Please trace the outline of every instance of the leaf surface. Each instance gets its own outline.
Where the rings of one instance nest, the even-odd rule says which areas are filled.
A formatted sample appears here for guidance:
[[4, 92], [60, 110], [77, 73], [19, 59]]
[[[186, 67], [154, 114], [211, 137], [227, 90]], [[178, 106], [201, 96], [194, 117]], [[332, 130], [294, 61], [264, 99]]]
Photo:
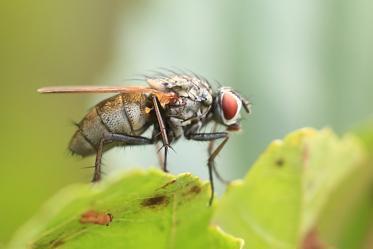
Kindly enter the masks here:
[[[243, 241], [226, 234], [216, 227], [208, 226], [212, 213], [212, 208], [208, 207], [209, 193], [208, 184], [200, 182], [197, 178], [185, 173], [175, 177], [156, 170], [147, 171], [134, 171], [128, 174], [111, 179], [96, 185], [76, 185], [63, 190], [48, 202], [38, 215], [21, 229], [10, 244], [9, 248], [61, 248], [65, 249], [80, 248], [171, 248], [241, 248]], [[113, 217], [111, 222], [96, 223], [94, 219], [89, 222], [83, 217], [86, 213], [90, 217], [95, 214], [103, 218]]]
[[219, 203], [214, 219], [215, 223], [219, 225], [226, 231], [244, 239], [248, 248], [261, 248], [292, 249], [297, 248], [312, 235], [312, 244], [317, 242], [317, 232], [315, 228], [318, 219], [329, 198], [338, 187], [341, 182], [351, 173], [363, 166], [365, 155], [358, 140], [350, 135], [339, 138], [328, 129], [318, 131], [311, 129], [303, 129], [290, 134], [282, 141], [278, 140], [273, 142], [257, 161], [243, 181], [238, 181], [232, 185]]

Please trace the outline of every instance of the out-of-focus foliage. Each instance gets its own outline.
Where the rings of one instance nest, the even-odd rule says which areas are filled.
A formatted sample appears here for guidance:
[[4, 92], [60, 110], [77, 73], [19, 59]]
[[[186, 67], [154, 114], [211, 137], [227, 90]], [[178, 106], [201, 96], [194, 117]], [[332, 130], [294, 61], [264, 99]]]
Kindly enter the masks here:
[[[125, 80], [161, 67], [173, 67], [191, 70], [235, 88], [253, 101], [253, 114], [242, 121], [243, 132], [233, 136], [219, 158], [217, 165], [224, 176], [231, 179], [243, 177], [252, 163], [272, 139], [281, 137], [292, 130], [306, 126], [319, 127], [330, 126], [340, 133], [360, 122], [372, 113], [373, 71], [373, 28], [372, 1], [363, 0], [349, 1], [274, 1], [247, 0], [227, 1], [169, 0], [159, 1], [75, 0], [53, 1], [0, 0], [0, 114], [0, 155], [1, 161], [0, 194], [0, 210], [3, 214], [0, 225], [0, 244], [6, 242], [17, 227], [35, 212], [44, 200], [64, 185], [74, 182], [89, 182], [91, 170], [80, 168], [92, 166], [94, 159], [81, 160], [71, 157], [66, 148], [74, 129], [71, 121], [79, 121], [87, 109], [104, 96], [73, 95], [41, 96], [35, 93], [35, 89], [43, 85], [126, 84], [142, 84], [141, 82]], [[170, 153], [170, 172], [192, 172], [207, 179], [205, 143], [181, 142], [173, 146], [177, 153]], [[105, 153], [105, 171], [109, 173], [118, 167], [155, 166], [157, 159], [153, 147], [132, 148]], [[222, 193], [222, 185], [216, 188]]]
[[92, 166], [92, 162], [73, 159], [67, 149], [69, 139], [74, 130], [73, 121], [77, 121], [87, 108], [81, 96], [39, 96], [35, 90], [42, 85], [57, 84], [92, 83], [109, 58], [110, 37], [112, 21], [108, 17], [114, 14], [115, 7], [100, 1], [37, 1], [33, 2], [20, 0], [10, 1], [0, 1], [0, 111], [1, 115], [0, 130], [1, 137], [0, 142], [1, 171], [0, 184], [0, 210], [3, 214], [0, 226], [0, 241], [5, 242], [18, 226], [31, 216], [49, 196], [66, 184], [79, 181], [89, 181], [89, 170], [81, 170], [82, 167]]
[[322, 213], [320, 220], [319, 227], [320, 233], [324, 239], [328, 241], [337, 248], [364, 248], [368, 249], [373, 247], [373, 200], [372, 196], [373, 186], [373, 122], [371, 121], [362, 125], [354, 131], [364, 146], [367, 153], [368, 159], [361, 167], [353, 172], [340, 184], [338, 189], [331, 195], [328, 204]]
[[[220, 202], [215, 218], [215, 222], [231, 233], [245, 239], [247, 248], [298, 248], [308, 236], [314, 236], [313, 240], [303, 243], [316, 243], [315, 240], [319, 240], [319, 221], [324, 222], [320, 217], [326, 205], [335, 192], [350, 175], [358, 171], [371, 172], [366, 165], [367, 159], [364, 151], [358, 139], [348, 135], [339, 140], [330, 130], [323, 130], [319, 132], [310, 129], [306, 129], [291, 134], [282, 141], [275, 141], [257, 161], [244, 180], [231, 187]], [[329, 224], [337, 223], [333, 220], [329, 220]], [[341, 248], [361, 248], [359, 247], [337, 247]], [[325, 245], [331, 246], [329, 239]]]
[[[25, 226], [14, 239], [9, 247], [14, 249], [29, 248], [102, 248], [135, 248], [204, 248], [241, 249], [243, 242], [224, 233], [216, 227], [209, 227], [209, 222], [213, 209], [208, 208], [209, 192], [209, 185], [188, 174], [184, 174], [177, 177], [167, 175], [160, 171], [149, 170], [149, 171], [136, 171], [116, 178], [93, 187], [88, 185], [73, 186], [62, 191], [51, 200], [47, 204], [36, 217]], [[113, 218], [111, 222], [95, 224], [97, 216], [110, 214]], [[89, 217], [91, 222], [85, 223]]]

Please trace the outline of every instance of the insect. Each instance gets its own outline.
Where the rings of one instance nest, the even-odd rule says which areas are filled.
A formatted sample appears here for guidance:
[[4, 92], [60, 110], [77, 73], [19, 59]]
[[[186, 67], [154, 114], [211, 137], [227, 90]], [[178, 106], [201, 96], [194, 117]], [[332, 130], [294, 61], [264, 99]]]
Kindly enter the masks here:
[[[93, 107], [77, 125], [77, 130], [70, 141], [69, 148], [73, 153], [83, 156], [96, 155], [94, 175], [92, 181], [95, 182], [101, 179], [101, 161], [103, 153], [113, 147], [117, 146], [144, 145], [153, 144], [164, 147], [164, 156], [159, 155], [163, 171], [167, 171], [167, 161], [168, 151], [172, 144], [184, 136], [187, 140], [205, 141], [209, 142], [208, 150], [209, 156], [207, 163], [211, 188], [210, 205], [214, 197], [214, 191], [213, 172], [219, 180], [224, 181], [215, 168], [215, 159], [229, 139], [229, 131], [240, 131], [240, 113], [242, 106], [246, 113], [251, 113], [251, 103], [230, 87], [220, 87], [214, 91], [208, 80], [195, 74], [170, 72], [169, 74], [162, 73], [152, 76], [145, 76], [148, 87], [136, 86], [129, 87], [123, 86], [80, 86], [47, 87], [38, 89], [39, 93], [117, 93], [117, 95], [104, 100]], [[209, 123], [215, 123], [213, 131], [208, 133], [201, 131]], [[141, 135], [150, 127], [154, 128], [150, 138]], [[225, 131], [217, 132], [216, 128], [219, 124], [225, 127]], [[213, 141], [223, 139], [221, 143], [215, 148]]]
[[82, 214], [79, 221], [80, 221], [81, 224], [89, 224], [87, 223], [93, 224], [104, 225], [108, 226], [112, 221], [113, 220], [113, 216], [109, 213], [103, 213], [97, 212], [93, 210], [89, 210]]

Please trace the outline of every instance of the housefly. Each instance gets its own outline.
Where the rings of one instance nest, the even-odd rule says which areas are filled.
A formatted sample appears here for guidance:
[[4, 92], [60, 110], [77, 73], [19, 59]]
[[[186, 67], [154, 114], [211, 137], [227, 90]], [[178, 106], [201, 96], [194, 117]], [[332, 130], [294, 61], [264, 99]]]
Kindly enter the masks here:
[[[211, 205], [214, 195], [213, 173], [222, 180], [215, 167], [214, 160], [229, 139], [229, 132], [240, 130], [240, 113], [242, 106], [246, 113], [251, 113], [251, 103], [236, 91], [229, 87], [223, 87], [213, 90], [208, 80], [194, 74], [170, 72], [169, 74], [161, 74], [144, 77], [149, 86], [77, 86], [45, 87], [37, 90], [41, 93], [116, 93], [118, 94], [102, 101], [92, 108], [77, 125], [77, 129], [70, 142], [69, 149], [75, 154], [83, 156], [96, 155], [94, 175], [92, 181], [95, 182], [101, 179], [101, 159], [104, 152], [116, 146], [146, 145], [150, 144], [163, 145], [164, 153], [161, 164], [163, 170], [167, 172], [167, 157], [170, 146], [183, 136], [188, 140], [205, 141], [209, 142], [208, 150], [209, 154], [208, 163], [209, 178], [212, 191], [210, 201]], [[202, 132], [202, 128], [211, 123], [223, 125], [226, 129], [221, 132]], [[151, 126], [153, 130], [151, 137], [142, 136]], [[214, 140], [223, 140], [215, 149]]]

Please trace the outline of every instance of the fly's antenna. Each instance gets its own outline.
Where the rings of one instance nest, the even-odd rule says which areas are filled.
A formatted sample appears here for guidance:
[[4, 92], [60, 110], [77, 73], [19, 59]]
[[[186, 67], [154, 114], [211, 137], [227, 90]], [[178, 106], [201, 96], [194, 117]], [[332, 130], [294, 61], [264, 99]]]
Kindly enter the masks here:
[[246, 112], [249, 114], [252, 112], [252, 105], [253, 105], [251, 101], [245, 96], [243, 96], [239, 95], [239, 97], [241, 101]]

